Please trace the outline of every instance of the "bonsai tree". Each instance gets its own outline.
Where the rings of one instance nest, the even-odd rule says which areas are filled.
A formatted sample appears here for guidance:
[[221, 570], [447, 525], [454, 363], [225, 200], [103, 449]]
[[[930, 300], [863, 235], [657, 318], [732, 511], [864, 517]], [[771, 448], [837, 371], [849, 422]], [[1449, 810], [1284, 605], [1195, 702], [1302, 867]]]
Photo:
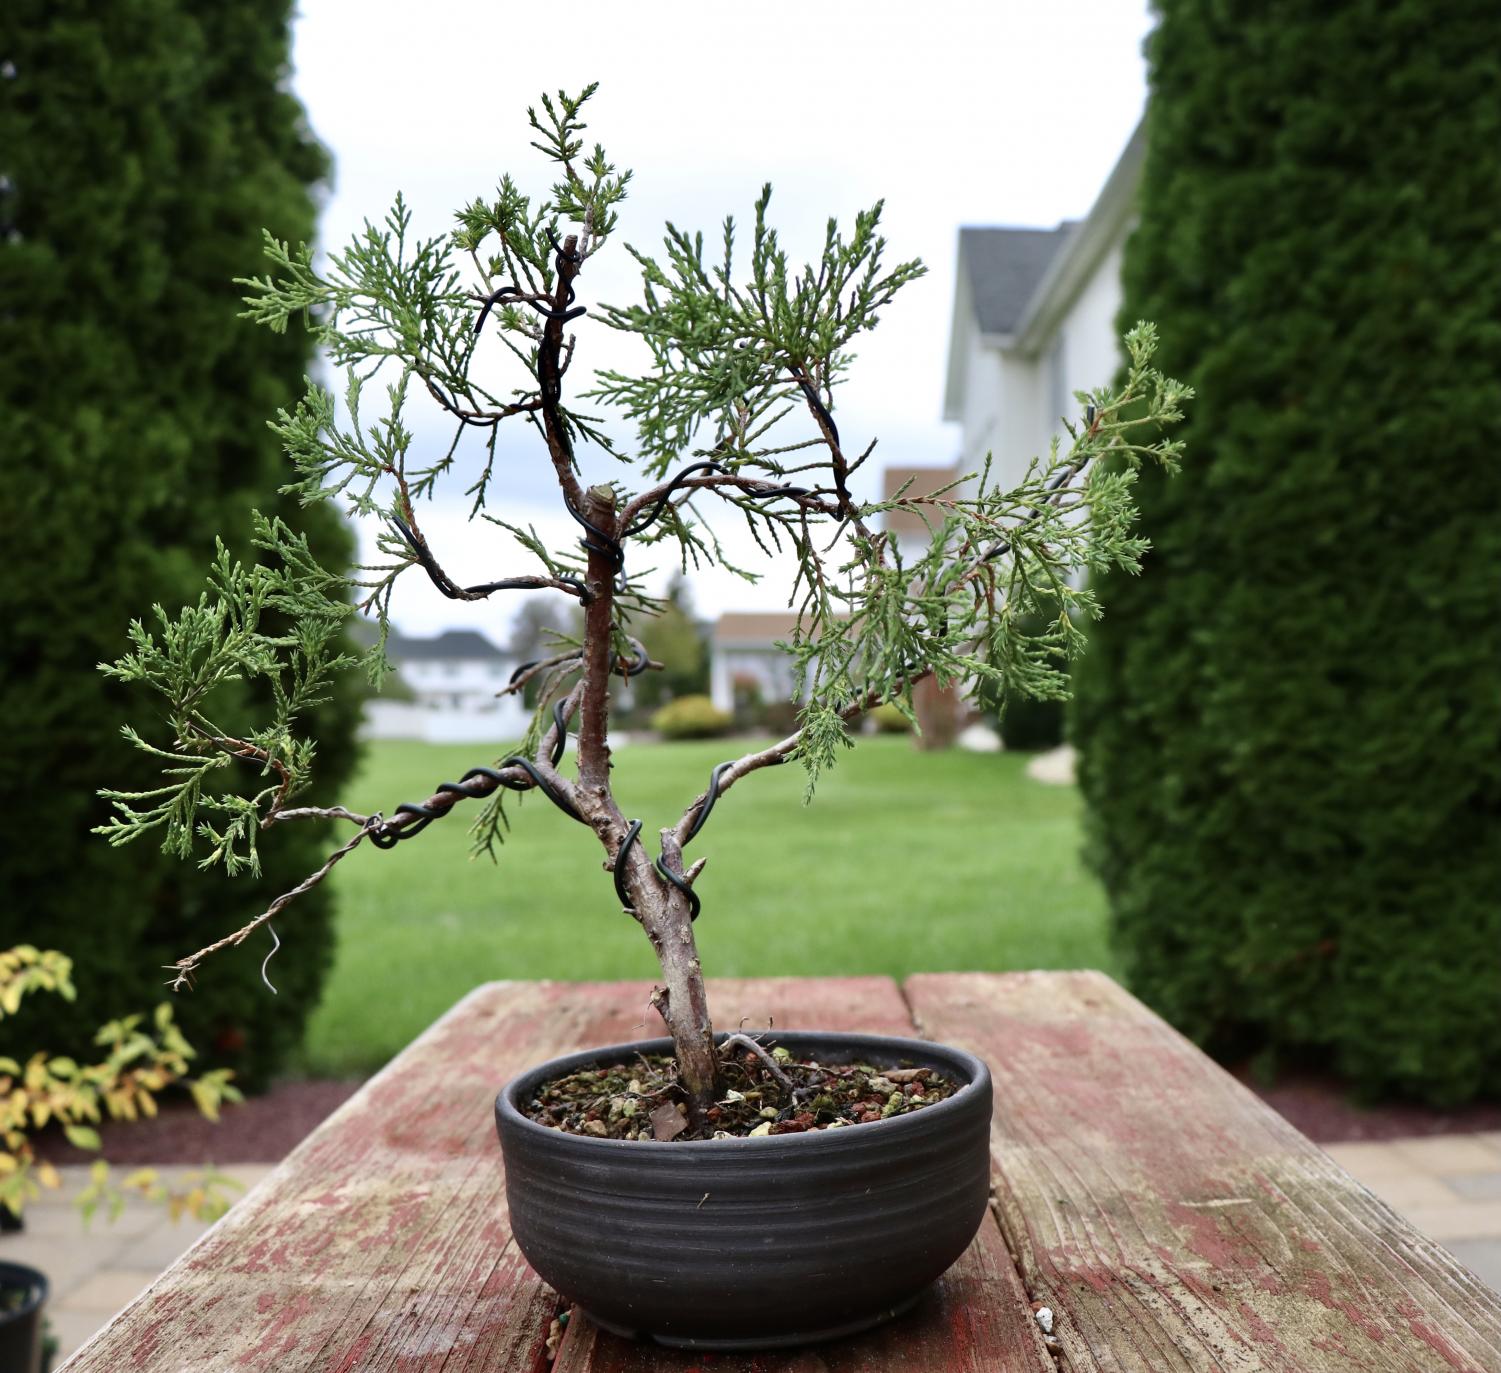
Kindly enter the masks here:
[[[856, 491], [876, 441], [840, 431], [835, 399], [857, 341], [925, 270], [917, 260], [888, 265], [879, 203], [843, 227], [831, 218], [815, 260], [798, 269], [769, 219], [770, 186], [755, 201], [748, 244], [728, 217], [715, 244], [668, 224], [660, 258], [626, 246], [641, 270], [640, 300], [596, 308], [580, 299], [593, 258], [612, 247], [630, 179], [597, 144], [586, 152], [581, 114], [593, 88], [545, 99], [527, 115], [554, 182], [538, 201], [506, 175], [493, 195], [459, 208], [450, 234], [418, 240], [403, 199], [321, 267], [310, 248], [266, 239], [271, 274], [246, 283], [247, 318], [279, 332], [300, 315], [345, 377], [343, 411], [319, 384], [275, 419], [303, 503], [335, 501], [380, 527], [381, 562], [350, 582], [318, 566], [303, 538], [280, 519], [257, 518], [254, 535], [265, 560], [247, 567], [220, 550], [198, 603], [130, 626], [131, 651], [103, 671], [156, 689], [166, 699], [166, 739], [127, 736], [162, 762], [162, 786], [146, 793], [105, 792], [116, 811], [104, 832], [117, 844], [160, 831], [165, 849], [232, 874], [254, 870], [263, 833], [314, 816], [340, 818], [354, 831], [320, 868], [246, 925], [175, 963], [172, 985], [187, 986], [210, 953], [246, 940], [359, 847], [391, 848], [473, 800], [475, 846], [494, 855], [509, 793], [535, 792], [598, 837], [620, 906], [639, 922], [661, 965], [654, 1003], [668, 1028], [692, 1116], [715, 1098], [717, 1057], [694, 932], [705, 860], [686, 857], [725, 794], [763, 768], [795, 762], [807, 771], [807, 795], [852, 741], [851, 725], [883, 702], [912, 717], [912, 688], [926, 678], [1045, 698], [1063, 692], [1060, 663], [1079, 646], [1076, 622], [1098, 613], [1083, 572], [1135, 567], [1145, 543], [1132, 532], [1134, 471], [1144, 459], [1173, 466], [1178, 448], [1160, 432], [1188, 391], [1152, 368], [1153, 329], [1132, 330], [1120, 387], [1079, 396], [1082, 414], [1012, 490], [993, 481], [989, 463], [939, 492], [867, 502]], [[357, 610], [378, 620], [381, 634], [363, 664], [378, 681], [395, 584], [413, 570], [454, 601], [480, 601], [513, 589], [546, 590], [583, 608], [581, 636], [517, 670], [506, 691], [538, 687], [531, 727], [515, 749], [387, 815], [294, 805], [315, 759], [298, 721], [355, 659], [334, 649], [342, 621]], [[657, 668], [631, 631], [661, 608], [645, 586], [646, 552], [692, 567], [730, 562], [707, 516], [711, 507], [744, 524], [761, 549], [792, 554], [798, 627], [789, 641], [800, 707], [796, 731], [715, 768], [705, 788], [660, 828], [656, 855], [614, 797], [609, 742], [611, 679]], [[581, 547], [554, 547], [496, 510], [496, 439], [504, 425], [529, 425]], [[450, 475], [466, 442], [480, 450], [470, 515], [496, 552], [495, 579], [460, 585], [422, 529], [422, 505]], [[601, 370], [583, 391], [569, 385], [590, 325], [631, 333], [645, 346], [640, 371]], [[275, 715], [257, 725], [218, 719], [216, 688], [245, 676], [270, 679]], [[418, 452], [406, 417], [416, 404], [435, 406], [453, 425], [446, 451]], [[904, 558], [880, 517], [904, 506], [923, 515], [931, 535], [920, 556]], [[578, 456], [589, 447], [620, 463], [620, 479], [585, 485]], [[621, 447], [602, 409], [634, 425], [635, 443]], [[275, 609], [295, 629], [274, 635], [262, 622]], [[568, 733], [576, 734], [576, 772], [562, 767]], [[372, 415], [370, 386], [385, 381], [383, 405]]]

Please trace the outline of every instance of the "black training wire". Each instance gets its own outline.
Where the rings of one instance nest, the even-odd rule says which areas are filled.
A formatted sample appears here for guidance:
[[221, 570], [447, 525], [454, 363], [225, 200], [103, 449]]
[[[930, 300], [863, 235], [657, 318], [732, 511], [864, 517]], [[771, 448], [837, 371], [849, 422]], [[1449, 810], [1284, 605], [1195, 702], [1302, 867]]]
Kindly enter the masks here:
[[661, 876], [686, 896], [690, 907], [690, 921], [696, 921], [701, 909], [700, 899], [691, 885], [681, 877], [671, 871], [659, 856], [653, 865]]
[[637, 913], [624, 886], [624, 879], [626, 858], [632, 845], [637, 842], [642, 826], [642, 821], [638, 819], [630, 822], [625, 836], [617, 850], [613, 866], [613, 877], [616, 892], [623, 909], [633, 916]]
[[[463, 799], [478, 799], [492, 793], [496, 786], [520, 792], [538, 788], [555, 806], [574, 819], [584, 823], [583, 818], [565, 795], [557, 791], [529, 759], [514, 754], [503, 760], [498, 769], [480, 766], [469, 769], [458, 782], [441, 782], [434, 792]], [[452, 807], [435, 808], [424, 804], [400, 803], [393, 814], [417, 816], [415, 821], [400, 828], [388, 830], [383, 826], [371, 828], [369, 836], [372, 844], [379, 849], [388, 850], [422, 832], [435, 820], [444, 817]], [[550, 753], [550, 764], [556, 768], [562, 757], [567, 743], [567, 721], [570, 714], [565, 701], [557, 701], [552, 709], [556, 735]], [[530, 782], [519, 782], [499, 769], [518, 768], [528, 776]], [[472, 784], [475, 778], [484, 778], [495, 785], [481, 790]]]

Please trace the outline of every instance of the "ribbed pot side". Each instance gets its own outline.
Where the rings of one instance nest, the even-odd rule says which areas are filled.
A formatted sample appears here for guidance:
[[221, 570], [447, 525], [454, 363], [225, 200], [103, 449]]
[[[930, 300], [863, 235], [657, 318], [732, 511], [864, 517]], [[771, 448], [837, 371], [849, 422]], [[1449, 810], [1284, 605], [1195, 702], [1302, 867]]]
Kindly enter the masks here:
[[983, 1062], [964, 1051], [922, 1041], [877, 1036], [788, 1032], [764, 1040], [817, 1062], [929, 1067], [965, 1084], [953, 1097], [920, 1111], [867, 1125], [773, 1137], [664, 1144], [577, 1136], [537, 1125], [519, 1112], [544, 1081], [579, 1069], [671, 1050], [666, 1038], [574, 1054], [539, 1066], [508, 1084], [496, 1101], [512, 1233], [540, 1277], [613, 1330], [704, 1348], [790, 1345], [847, 1333], [884, 1320], [915, 1298], [963, 1253], [985, 1215], [989, 1193], [990, 1076]]

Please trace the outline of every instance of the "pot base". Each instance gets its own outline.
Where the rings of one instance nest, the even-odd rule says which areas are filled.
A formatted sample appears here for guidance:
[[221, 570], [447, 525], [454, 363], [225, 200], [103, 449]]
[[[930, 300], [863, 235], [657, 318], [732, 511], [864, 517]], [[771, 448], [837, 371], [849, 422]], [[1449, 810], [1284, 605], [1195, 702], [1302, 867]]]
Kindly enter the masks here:
[[665, 1347], [712, 1352], [732, 1352], [792, 1348], [822, 1343], [863, 1333], [907, 1313], [926, 1296], [931, 1287], [924, 1290], [872, 1316], [808, 1332], [771, 1336], [717, 1339], [666, 1335], [633, 1330], [597, 1316], [583, 1307], [578, 1308], [591, 1322], [614, 1335], [631, 1340], [647, 1340]]

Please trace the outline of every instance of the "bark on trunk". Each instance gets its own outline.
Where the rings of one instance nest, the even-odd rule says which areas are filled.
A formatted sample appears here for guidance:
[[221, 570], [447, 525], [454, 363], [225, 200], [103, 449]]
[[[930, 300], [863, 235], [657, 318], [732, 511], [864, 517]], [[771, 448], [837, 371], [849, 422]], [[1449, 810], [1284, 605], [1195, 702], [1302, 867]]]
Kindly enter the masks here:
[[[631, 846], [622, 880], [656, 953], [665, 984], [653, 999], [671, 1035], [692, 1121], [698, 1123], [717, 1095], [716, 1068], [711, 1024], [687, 897], [658, 873], [640, 843]], [[586, 611], [579, 727], [577, 800], [580, 810], [610, 853], [618, 857], [628, 826], [611, 793], [608, 738], [609, 686], [614, 659], [613, 601], [616, 570], [605, 548], [590, 545], [587, 576], [592, 597]], [[620, 537], [614, 491], [602, 486], [589, 489], [582, 514], [608, 538], [594, 541], [595, 545]], [[663, 860], [675, 873], [682, 873], [682, 850], [670, 831], [664, 831]]]

